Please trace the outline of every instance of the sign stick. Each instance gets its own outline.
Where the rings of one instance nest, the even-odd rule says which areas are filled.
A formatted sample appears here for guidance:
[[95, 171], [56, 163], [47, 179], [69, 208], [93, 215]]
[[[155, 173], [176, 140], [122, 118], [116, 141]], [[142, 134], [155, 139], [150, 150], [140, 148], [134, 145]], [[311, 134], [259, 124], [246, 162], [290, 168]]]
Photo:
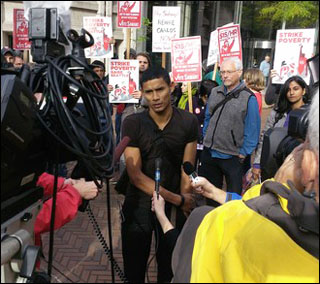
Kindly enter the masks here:
[[126, 57], [129, 61], [130, 57], [130, 53], [131, 41], [131, 28], [127, 28], [127, 48]]
[[216, 77], [216, 75], [218, 67], [218, 62], [216, 62], [214, 68], [213, 77], [212, 75], [212, 80], [215, 81]]
[[192, 97], [192, 91], [191, 82], [189, 82], [187, 83], [188, 89], [188, 96], [189, 108], [189, 112], [192, 113], [193, 113]]
[[162, 55], [162, 66], [165, 70], [166, 66], [166, 53], [163, 52]]

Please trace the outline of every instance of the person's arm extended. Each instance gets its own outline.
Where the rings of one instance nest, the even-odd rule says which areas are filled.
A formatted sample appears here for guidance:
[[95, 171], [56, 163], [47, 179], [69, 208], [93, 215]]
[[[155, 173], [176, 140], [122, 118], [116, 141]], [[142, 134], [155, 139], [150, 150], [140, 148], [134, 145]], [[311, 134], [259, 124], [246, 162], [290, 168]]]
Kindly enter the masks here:
[[260, 129], [261, 121], [257, 100], [255, 96], [251, 96], [249, 100], [248, 105], [247, 115], [245, 119], [244, 138], [243, 144], [239, 154], [245, 157], [252, 154], [252, 153], [256, 148], [258, 144], [259, 140]]
[[[124, 153], [125, 157], [127, 171], [130, 179], [131, 184], [132, 184], [139, 189], [151, 197], [153, 194], [155, 187], [155, 183], [152, 179], [145, 175], [142, 171], [142, 161], [141, 156], [140, 149], [136, 147], [127, 147]], [[174, 204], [172, 205], [179, 206], [181, 203], [181, 196], [173, 193], [161, 186], [160, 187], [160, 193], [163, 198], [168, 202]]]

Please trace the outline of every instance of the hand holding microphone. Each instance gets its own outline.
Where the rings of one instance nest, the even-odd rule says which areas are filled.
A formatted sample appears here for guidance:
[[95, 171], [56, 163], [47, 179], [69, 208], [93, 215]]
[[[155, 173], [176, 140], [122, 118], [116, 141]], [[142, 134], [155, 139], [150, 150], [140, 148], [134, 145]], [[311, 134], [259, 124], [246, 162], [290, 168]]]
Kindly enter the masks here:
[[157, 200], [159, 200], [159, 196], [160, 182], [161, 179], [160, 174], [161, 165], [162, 161], [161, 158], [157, 158], [155, 161], [155, 190], [157, 198]]

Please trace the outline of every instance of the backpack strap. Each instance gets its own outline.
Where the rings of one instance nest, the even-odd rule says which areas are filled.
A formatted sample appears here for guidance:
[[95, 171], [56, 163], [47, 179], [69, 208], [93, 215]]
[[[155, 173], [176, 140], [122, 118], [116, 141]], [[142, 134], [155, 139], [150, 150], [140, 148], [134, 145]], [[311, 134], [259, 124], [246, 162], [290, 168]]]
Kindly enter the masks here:
[[239, 89], [235, 91], [230, 93], [225, 99], [220, 102], [213, 108], [210, 118], [211, 119], [216, 111], [220, 106], [224, 105], [229, 101], [235, 98], [238, 98], [240, 94], [240, 92], [244, 91], [244, 90], [251, 94], [250, 97], [254, 95], [250, 89], [249, 90], [246, 86], [244, 87]]

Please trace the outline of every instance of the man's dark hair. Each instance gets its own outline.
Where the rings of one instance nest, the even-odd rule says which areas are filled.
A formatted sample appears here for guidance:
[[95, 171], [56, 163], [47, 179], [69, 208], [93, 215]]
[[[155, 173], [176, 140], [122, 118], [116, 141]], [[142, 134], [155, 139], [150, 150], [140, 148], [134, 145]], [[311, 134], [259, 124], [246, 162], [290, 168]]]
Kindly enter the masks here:
[[209, 97], [211, 93], [212, 89], [220, 85], [215, 81], [209, 80], [203, 80], [201, 83], [199, 90], [199, 95], [202, 96], [207, 95]]
[[148, 81], [155, 79], [159, 79], [161, 78], [170, 86], [171, 81], [170, 78], [169, 73], [163, 68], [159, 66], [154, 66], [156, 67], [151, 67], [149, 68], [144, 72], [140, 81], [140, 85], [143, 89], [143, 84]]

